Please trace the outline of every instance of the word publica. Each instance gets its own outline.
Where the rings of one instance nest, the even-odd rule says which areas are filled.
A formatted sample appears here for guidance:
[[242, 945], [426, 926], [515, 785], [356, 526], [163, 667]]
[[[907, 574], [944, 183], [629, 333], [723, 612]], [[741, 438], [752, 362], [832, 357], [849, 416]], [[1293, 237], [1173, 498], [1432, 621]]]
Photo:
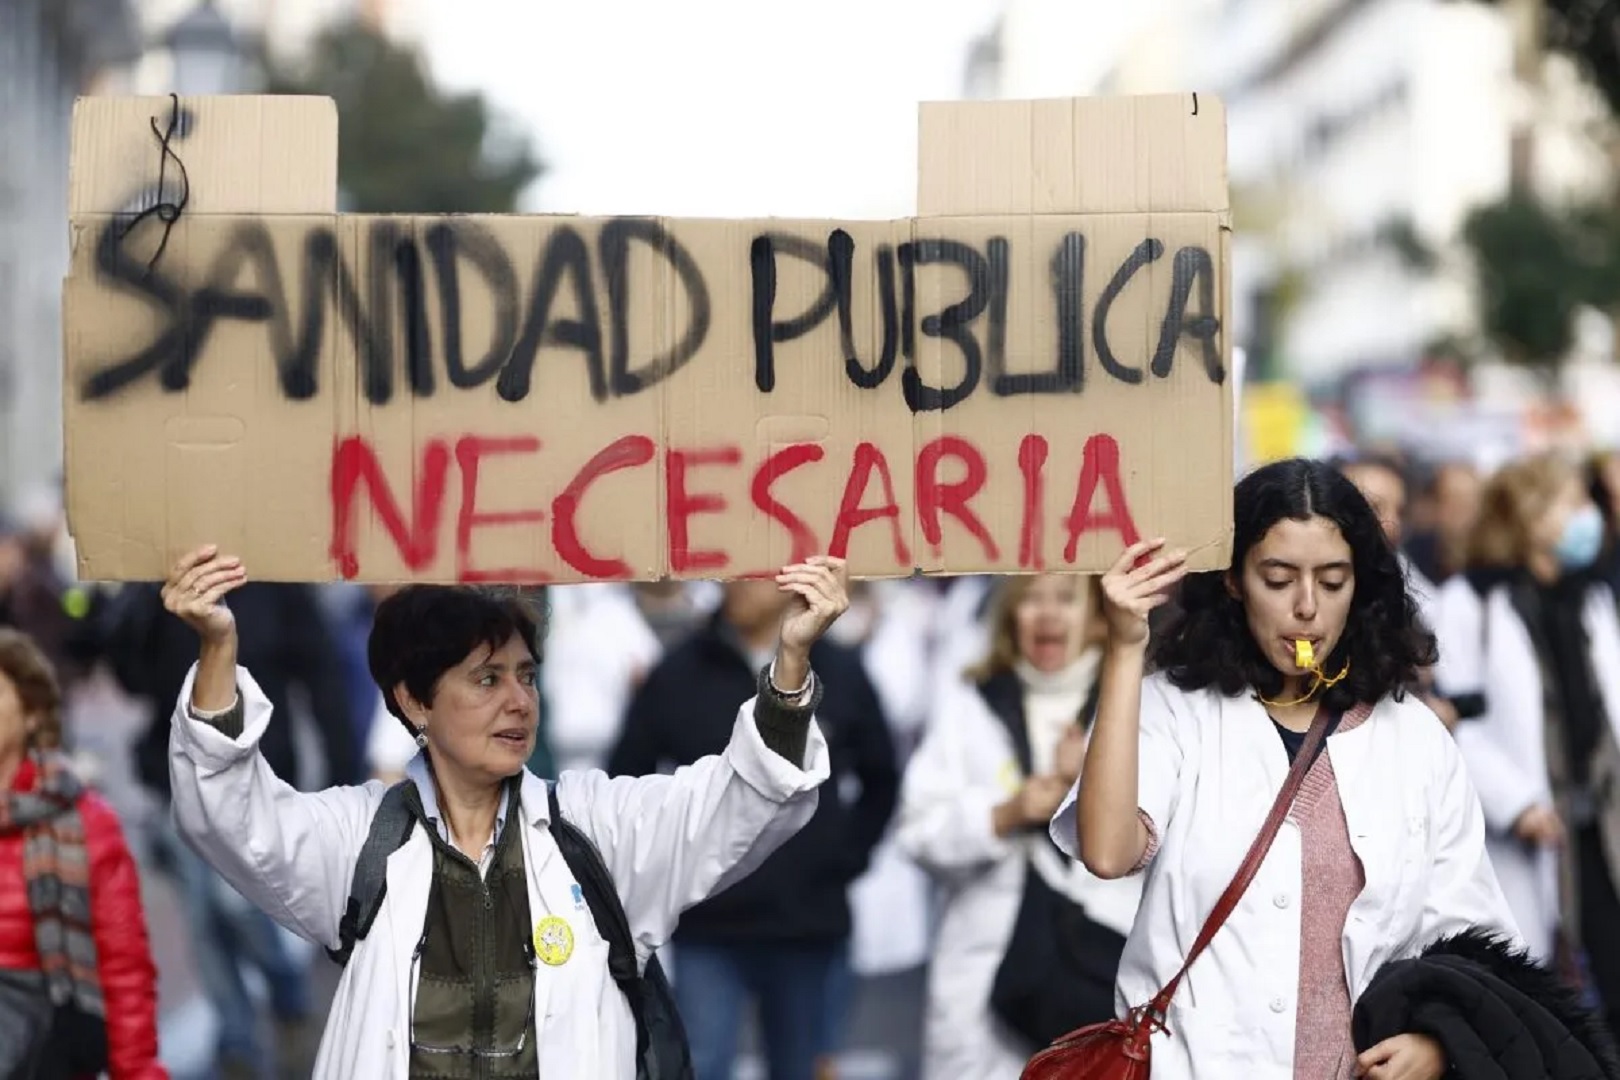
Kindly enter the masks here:
[[[283, 395], [294, 402], [315, 398], [331, 307], [357, 349], [360, 385], [367, 401], [378, 406], [392, 399], [401, 351], [405, 379], [414, 397], [432, 397], [443, 382], [465, 391], [493, 381], [500, 399], [520, 403], [530, 395], [542, 346], [578, 352], [595, 401], [646, 392], [672, 376], [700, 351], [715, 320], [708, 272], [661, 220], [609, 218], [596, 229], [594, 252], [580, 226], [552, 219], [511, 219], [545, 231], [526, 292], [502, 234], [475, 221], [438, 217], [419, 230], [410, 219], [382, 218], [345, 232], [359, 238], [348, 252], [332, 226], [306, 227], [291, 275], [265, 221], [236, 223], [195, 285], [185, 284], [126, 249], [124, 223], [114, 218], [101, 230], [95, 254], [98, 285], [141, 297], [161, 321], [146, 343], [90, 373], [79, 389], [86, 400], [106, 399], [155, 374], [164, 392], [185, 392], [218, 324], [229, 321], [263, 324]], [[1077, 230], [1058, 238], [1046, 266], [1058, 341], [1049, 371], [1008, 372], [1010, 241], [998, 235], [979, 246], [946, 238], [871, 245], [881, 329], [876, 356], [859, 356], [853, 310], [857, 245], [849, 232], [834, 226], [821, 243], [796, 234], [766, 231], [752, 237], [746, 252], [755, 387], [768, 394], [776, 384], [777, 348], [837, 319], [841, 371], [852, 385], [868, 391], [882, 386], [905, 360], [899, 376], [905, 402], [913, 412], [943, 411], [967, 399], [982, 383], [995, 396], [1080, 392], [1085, 383], [1087, 238]], [[1215, 262], [1202, 246], [1182, 246], [1171, 257], [1171, 283], [1146, 370], [1166, 379], [1183, 338], [1190, 339], [1211, 382], [1224, 381]], [[1109, 311], [1141, 270], [1167, 254], [1164, 241], [1149, 236], [1112, 272], [1089, 319], [1089, 339], [1101, 371], [1126, 384], [1142, 383], [1145, 372], [1122, 361], [1110, 335]], [[632, 357], [631, 333], [641, 307], [677, 305], [633, 272], [638, 245], [658, 256], [685, 302], [684, 333], [653, 356]], [[784, 258], [819, 267], [825, 285], [803, 312], [779, 311], [778, 280]], [[946, 342], [960, 354], [960, 377], [951, 385], [930, 385], [917, 367], [918, 335]], [[957, 273], [966, 293], [932, 313], [917, 310], [920, 267]], [[469, 290], [479, 290], [493, 314], [483, 355], [470, 359], [464, 337]], [[436, 300], [440, 341], [435, 342], [428, 310]]]
[[[471, 554], [474, 532], [489, 527], [549, 527], [551, 548], [563, 564], [587, 579], [624, 580], [634, 574], [620, 554], [590, 549], [580, 534], [580, 514], [587, 497], [613, 474], [662, 463], [668, 568], [675, 574], [706, 573], [748, 576], [768, 568], [734, 568], [731, 552], [694, 546], [692, 519], [731, 512], [724, 495], [700, 483], [699, 470], [743, 467], [743, 450], [733, 445], [660, 449], [647, 435], [625, 435], [597, 452], [543, 508], [497, 512], [479, 510], [480, 464], [491, 456], [540, 454], [542, 442], [534, 436], [431, 438], [420, 449], [408, 518], [373, 446], [360, 434], [337, 440], [329, 478], [332, 507], [330, 555], [345, 579], [361, 573], [356, 525], [362, 489], [405, 566], [416, 573], [431, 568], [439, 557], [444, 506], [452, 457], [460, 473], [460, 500], [453, 529], [457, 579], [462, 582], [546, 582], [553, 576], [536, 567], [479, 568]], [[913, 567], [909, 533], [895, 494], [893, 464], [880, 446], [864, 441], [854, 448], [826, 546], [814, 525], [775, 496], [772, 485], [786, 474], [825, 460], [821, 445], [799, 442], [777, 449], [752, 469], [748, 486], [750, 504], [788, 535], [795, 563], [823, 550], [839, 558], [847, 556], [852, 535], [863, 526], [887, 529], [896, 570]], [[1000, 565], [1002, 550], [971, 503], [991, 478], [984, 453], [968, 438], [947, 434], [922, 445], [914, 457], [914, 523], [937, 557], [943, 553], [945, 517], [953, 518], [978, 544], [988, 564]], [[1110, 529], [1128, 546], [1140, 538], [1122, 486], [1119, 443], [1107, 434], [1094, 434], [1085, 441], [1071, 508], [1063, 520], [1065, 563], [1073, 564], [1081, 536]], [[1022, 569], [1042, 570], [1048, 439], [1029, 433], [1019, 443], [1016, 463], [1022, 495], [1016, 564]], [[959, 479], [941, 479], [948, 461]]]

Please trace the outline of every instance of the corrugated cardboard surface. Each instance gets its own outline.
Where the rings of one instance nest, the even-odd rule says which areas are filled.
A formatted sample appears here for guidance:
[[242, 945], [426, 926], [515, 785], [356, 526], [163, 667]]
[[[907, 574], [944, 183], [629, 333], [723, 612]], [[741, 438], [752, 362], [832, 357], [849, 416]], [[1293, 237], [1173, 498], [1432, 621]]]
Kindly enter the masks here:
[[[210, 540], [240, 553], [263, 580], [569, 580], [757, 575], [819, 550], [847, 556], [858, 575], [1105, 568], [1134, 534], [1197, 546], [1196, 566], [1224, 566], [1229, 554], [1232, 449], [1224, 118], [1217, 100], [1185, 97], [927, 105], [922, 112], [918, 219], [874, 222], [593, 219], [559, 216], [380, 218], [333, 214], [337, 130], [329, 101], [291, 98], [185, 99], [183, 133], [160, 152], [171, 100], [84, 99], [74, 115], [73, 264], [64, 289], [68, 510], [85, 578], [152, 579], [186, 548]], [[176, 203], [179, 157], [190, 196], [172, 227], [155, 213], [129, 226], [159, 188]]]

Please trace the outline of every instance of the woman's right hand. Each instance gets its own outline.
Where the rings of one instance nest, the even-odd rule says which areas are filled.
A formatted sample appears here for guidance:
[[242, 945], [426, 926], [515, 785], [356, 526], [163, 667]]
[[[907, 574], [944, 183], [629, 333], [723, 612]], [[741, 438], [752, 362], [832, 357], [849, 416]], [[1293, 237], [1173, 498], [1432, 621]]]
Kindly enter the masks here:
[[1022, 787], [1017, 797], [1017, 805], [1024, 824], [1031, 826], [1044, 826], [1052, 817], [1067, 794], [1072, 784], [1057, 776], [1041, 775], [1029, 778]]
[[1076, 722], [1066, 729], [1057, 747], [1055, 755], [1055, 774], [1066, 786], [1070, 786], [1078, 779], [1083, 768], [1089, 738], [1086, 730]]
[[1109, 644], [1135, 646], [1145, 643], [1148, 637], [1148, 614], [1169, 600], [1169, 590], [1185, 576], [1187, 552], [1179, 550], [1159, 555], [1166, 542], [1163, 538], [1135, 543], [1127, 548], [1101, 579], [1104, 613], [1108, 626]]
[[1028, 778], [1016, 793], [995, 807], [992, 817], [993, 829], [998, 836], [1006, 837], [1027, 829], [1044, 827], [1048, 823], [1067, 794], [1072, 784], [1052, 775], [1038, 775]]
[[246, 572], [239, 558], [220, 555], [216, 545], [205, 545], [186, 554], [172, 568], [161, 591], [165, 608], [191, 626], [206, 644], [219, 644], [229, 640], [235, 633], [234, 615], [223, 601], [225, 595], [246, 582]]

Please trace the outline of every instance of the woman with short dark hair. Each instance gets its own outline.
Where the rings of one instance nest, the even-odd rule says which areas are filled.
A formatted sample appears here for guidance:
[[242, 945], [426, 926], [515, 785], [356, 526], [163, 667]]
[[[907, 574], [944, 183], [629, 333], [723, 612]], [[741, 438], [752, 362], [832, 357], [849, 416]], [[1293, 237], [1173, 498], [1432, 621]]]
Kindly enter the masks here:
[[1143, 900], [1120, 965], [1119, 1005], [1144, 1006], [1172, 982], [1276, 805], [1287, 814], [1251, 880], [1172, 996], [1152, 1043], [1154, 1079], [1241, 1076], [1326, 1080], [1353, 1075], [1389, 1080], [1437, 1080], [1452, 1066], [1458, 1076], [1530, 1074], [1475, 1072], [1474, 1044], [1413, 1017], [1399, 993], [1400, 961], [1428, 957], [1442, 939], [1474, 934], [1515, 964], [1516, 931], [1487, 854], [1480, 804], [1452, 739], [1429, 708], [1405, 692], [1436, 652], [1373, 510], [1351, 481], [1319, 461], [1287, 460], [1255, 470], [1236, 486], [1231, 567], [1184, 577], [1178, 614], [1154, 645], [1149, 675], [1147, 616], [1186, 574], [1186, 553], [1164, 551], [1162, 540], [1131, 546], [1102, 580], [1109, 628], [1098, 708], [1081, 779], [1052, 820], [1052, 837], [1102, 878], [1143, 872]]
[[381, 783], [301, 794], [275, 777], [255, 748], [271, 711], [248, 671], [237, 667], [234, 622], [223, 598], [246, 579], [241, 563], [207, 546], [179, 561], [164, 588], [165, 605], [199, 631], [201, 651], [176, 707], [171, 738], [175, 811], [181, 832], [232, 885], [292, 931], [337, 953], [352, 945], [314, 1071], [317, 1077], [584, 1077], [623, 1080], [639, 1075], [638, 1014], [608, 965], [616, 928], [598, 922], [589, 889], [553, 833], [555, 812], [585, 835], [610, 879], [643, 970], [685, 909], [748, 874], [810, 818], [828, 770], [826, 742], [811, 719], [821, 689], [808, 664], [809, 649], [847, 606], [842, 563], [821, 557], [783, 569], [775, 581], [796, 600], [781, 624], [775, 660], [760, 672], [758, 696], [741, 706], [727, 750], [668, 776], [611, 779], [599, 771], [565, 772], [549, 797], [546, 783], [526, 770], [537, 723], [538, 621], [509, 593], [415, 584], [380, 603], [368, 647], [369, 666], [390, 710], [422, 748], [403, 780], [407, 830], [386, 862], [386, 886], [369, 932], [359, 938], [346, 914], [357, 864], [389, 797]]

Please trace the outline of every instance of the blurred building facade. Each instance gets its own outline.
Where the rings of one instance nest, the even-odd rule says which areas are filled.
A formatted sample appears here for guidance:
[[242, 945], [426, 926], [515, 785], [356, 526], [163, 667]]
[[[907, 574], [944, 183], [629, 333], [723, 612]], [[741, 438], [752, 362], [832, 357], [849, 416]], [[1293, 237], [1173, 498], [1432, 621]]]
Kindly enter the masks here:
[[61, 471], [61, 360], [60, 287], [68, 260], [67, 193], [70, 118], [75, 97], [91, 88], [100, 72], [131, 60], [141, 49], [136, 14], [131, 0], [4, 0], [0, 6], [0, 144], [8, 149], [0, 155], [0, 506], [35, 488], [56, 483]]
[[1499, 6], [1453, 0], [1137, 0], [1109, 12], [1056, 0], [1007, 0], [996, 35], [998, 79], [975, 72], [982, 97], [1207, 90], [1221, 95], [1228, 111], [1230, 176], [1236, 225], [1233, 254], [1233, 330], [1258, 376], [1287, 375], [1309, 384], [1328, 384], [1350, 370], [1411, 365], [1434, 340], [1472, 328], [1471, 268], [1456, 246], [1457, 233], [1469, 210], [1508, 191], [1513, 130], [1528, 118], [1535, 130], [1534, 185], [1555, 197], [1593, 188], [1608, 177], [1607, 160], [1587, 132], [1601, 110], [1564, 64], [1547, 64], [1543, 92], [1531, 100], [1516, 81], [1511, 21]]
[[1227, 99], [1231, 118], [1231, 172], [1238, 217], [1246, 219], [1233, 255], [1249, 271], [1236, 300], [1245, 306], [1255, 350], [1306, 383], [1326, 382], [1354, 367], [1409, 365], [1437, 336], [1466, 329], [1471, 315], [1466, 265], [1422, 266], [1424, 250], [1444, 250], [1471, 207], [1494, 199], [1508, 187], [1512, 45], [1505, 19], [1484, 5], [1421, 0], [1228, 0], [1209, 52], [1218, 65], [1208, 75]]
[[[297, 58], [325, 26], [357, 17], [400, 40], [420, 40], [425, 8], [432, 0], [204, 0], [203, 7], [213, 9], [243, 44], [246, 55], [261, 48], [280, 59]], [[159, 45], [172, 28], [199, 13], [199, 0], [137, 0], [146, 39]], [[168, 93], [175, 79], [172, 55], [165, 48], [151, 47], [129, 74], [129, 89], [138, 93]], [[252, 92], [255, 74], [244, 67], [239, 84], [228, 88], [230, 92]]]

